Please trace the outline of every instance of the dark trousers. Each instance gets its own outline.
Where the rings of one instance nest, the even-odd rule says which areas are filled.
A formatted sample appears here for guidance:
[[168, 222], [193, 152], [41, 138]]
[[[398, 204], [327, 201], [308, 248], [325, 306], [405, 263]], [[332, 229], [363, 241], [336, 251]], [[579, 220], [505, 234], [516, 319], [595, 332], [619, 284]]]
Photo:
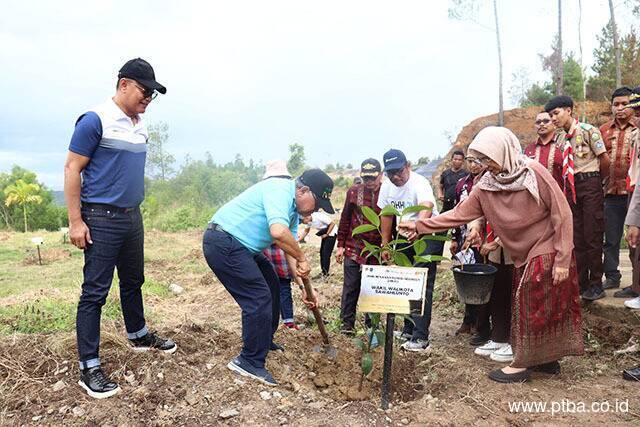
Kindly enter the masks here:
[[320, 261], [322, 274], [326, 276], [329, 274], [332, 253], [335, 245], [337, 236], [327, 236], [321, 240], [320, 253]]
[[270, 292], [272, 313], [271, 320], [271, 337], [272, 339], [279, 325], [279, 319], [281, 308], [281, 304], [280, 299], [281, 295], [280, 284], [280, 280], [271, 261], [262, 253], [254, 254], [254, 260], [256, 263], [269, 287]]
[[514, 265], [509, 265], [490, 262], [498, 269], [494, 281], [494, 285], [492, 289], [489, 303], [478, 306], [478, 318], [477, 322], [478, 334], [486, 337], [490, 337], [492, 341], [502, 343], [509, 342], [511, 325], [511, 301], [514, 269]]
[[637, 248], [633, 248], [629, 247], [629, 256], [632, 266], [632, 278], [631, 289], [636, 292], [640, 294], [640, 258], [639, 260], [640, 250]]
[[262, 254], [253, 254], [232, 236], [224, 231], [207, 229], [204, 234], [203, 241], [203, 250], [205, 258], [209, 266], [226, 289], [240, 306], [242, 313], [242, 333], [243, 345], [240, 356], [249, 363], [258, 368], [263, 368], [273, 335], [278, 325], [279, 311], [279, 279], [270, 261]]
[[106, 205], [93, 205], [83, 206], [81, 210], [83, 220], [89, 228], [93, 242], [84, 251], [83, 281], [81, 294], [77, 310], [76, 327], [80, 367], [84, 369], [100, 365], [99, 354], [101, 308], [105, 304], [116, 267], [118, 272], [120, 292], [120, 299], [126, 330], [130, 339], [141, 337], [147, 333], [145, 322], [141, 288], [144, 281], [144, 235], [142, 217], [139, 208], [126, 211]]
[[463, 325], [469, 325], [477, 328], [478, 316], [478, 305], [465, 304], [465, 309], [463, 321]]
[[280, 313], [282, 317], [283, 322], [293, 322], [294, 320], [293, 303], [291, 285], [291, 278], [279, 278], [280, 292]]
[[574, 243], [579, 280], [580, 290], [584, 291], [595, 285], [601, 285], [603, 272], [603, 264], [602, 260], [603, 246], [604, 218], [603, 206], [604, 198], [600, 177], [596, 176], [582, 179], [576, 176], [575, 184], [576, 192], [576, 204], [570, 203], [573, 215]]
[[361, 286], [361, 265], [349, 258], [345, 258], [343, 266], [344, 276], [343, 287], [341, 299], [341, 307], [340, 316], [343, 330], [351, 330], [355, 327], [356, 313], [356, 309]]
[[603, 268], [606, 278], [610, 279], [617, 282], [621, 281], [621, 274], [619, 270], [619, 262], [620, 244], [624, 231], [624, 221], [627, 213], [628, 195], [609, 195], [604, 197], [604, 213], [605, 237], [603, 250], [604, 254], [604, 259]]
[[[416, 267], [428, 268], [427, 283], [423, 314], [422, 316], [412, 315], [413, 323], [405, 318], [403, 332], [412, 335], [413, 340], [429, 340], [429, 329], [430, 325], [433, 299], [433, 293], [435, 284], [437, 269], [437, 263], [432, 262], [430, 263], [418, 263], [413, 265]], [[444, 247], [444, 242], [440, 241], [427, 241], [427, 248], [423, 254], [417, 254], [411, 249], [404, 252], [413, 262], [413, 257], [417, 255], [442, 255]]]

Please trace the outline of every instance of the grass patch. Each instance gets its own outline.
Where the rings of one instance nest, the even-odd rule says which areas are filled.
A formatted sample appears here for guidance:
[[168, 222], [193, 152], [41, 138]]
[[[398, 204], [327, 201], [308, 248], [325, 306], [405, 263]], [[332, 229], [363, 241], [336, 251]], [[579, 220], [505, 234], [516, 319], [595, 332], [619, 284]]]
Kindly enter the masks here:
[[[10, 334], [15, 332], [24, 333], [49, 333], [61, 331], [70, 331], [75, 329], [77, 302], [73, 302], [47, 298], [42, 298], [27, 303], [0, 307], [0, 334]], [[113, 319], [122, 318], [120, 303], [117, 299], [110, 297], [102, 308], [102, 318]]]
[[[143, 297], [149, 295], [154, 295], [160, 297], [168, 297], [171, 293], [168, 288], [168, 286], [158, 282], [150, 278], [145, 278], [145, 282], [142, 287]], [[113, 286], [118, 286], [115, 282]]]
[[4, 248], [0, 252], [0, 262], [19, 261], [23, 259], [23, 252], [19, 250]]

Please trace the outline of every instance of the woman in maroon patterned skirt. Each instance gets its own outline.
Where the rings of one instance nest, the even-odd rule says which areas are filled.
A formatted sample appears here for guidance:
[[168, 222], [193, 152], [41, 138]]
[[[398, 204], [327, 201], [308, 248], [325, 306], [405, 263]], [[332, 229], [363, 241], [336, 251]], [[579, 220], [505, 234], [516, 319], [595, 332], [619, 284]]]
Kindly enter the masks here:
[[[480, 131], [469, 147], [468, 154], [486, 166], [488, 170], [477, 183], [469, 198], [450, 211], [429, 219], [399, 224], [400, 231], [408, 237], [445, 230], [484, 217], [491, 223], [495, 233], [510, 252], [516, 268], [513, 287], [511, 341], [514, 352], [514, 360], [509, 366], [490, 372], [489, 378], [504, 383], [528, 381], [532, 370], [555, 374], [560, 372], [559, 358], [571, 355], [580, 355], [584, 353], [581, 329], [581, 315], [576, 267], [573, 252], [572, 214], [566, 199], [551, 174], [543, 166], [523, 156], [518, 139], [510, 130], [500, 127], [488, 127]], [[466, 244], [478, 244], [479, 230], [471, 229]]]

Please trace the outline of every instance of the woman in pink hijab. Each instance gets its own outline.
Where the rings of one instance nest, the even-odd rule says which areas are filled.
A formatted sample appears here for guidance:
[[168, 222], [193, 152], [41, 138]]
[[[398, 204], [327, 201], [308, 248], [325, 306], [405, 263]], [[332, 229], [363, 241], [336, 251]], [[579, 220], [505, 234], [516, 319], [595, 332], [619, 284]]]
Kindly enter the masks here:
[[[547, 168], [523, 156], [518, 138], [508, 129], [501, 127], [487, 127], [478, 133], [469, 147], [468, 155], [487, 167], [487, 171], [480, 179], [467, 199], [452, 210], [432, 218], [399, 224], [400, 231], [412, 238], [416, 235], [442, 231], [465, 224], [483, 216], [491, 223], [495, 233], [502, 241], [503, 246], [510, 252], [516, 268], [513, 288], [511, 341], [514, 352], [514, 360], [509, 366], [490, 372], [489, 377], [493, 380], [506, 383], [528, 381], [533, 370], [554, 374], [560, 373], [559, 359], [565, 356], [583, 354], [583, 347], [577, 275], [573, 250], [572, 214], [565, 197]], [[465, 246], [479, 243], [480, 230], [471, 227]]]

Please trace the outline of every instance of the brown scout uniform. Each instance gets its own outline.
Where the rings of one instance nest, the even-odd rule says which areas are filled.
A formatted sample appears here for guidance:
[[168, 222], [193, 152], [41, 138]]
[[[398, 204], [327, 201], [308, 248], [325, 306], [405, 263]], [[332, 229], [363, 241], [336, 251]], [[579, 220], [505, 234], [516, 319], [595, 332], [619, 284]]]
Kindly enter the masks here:
[[603, 208], [604, 200], [602, 181], [599, 171], [600, 163], [598, 156], [606, 152], [605, 145], [598, 129], [590, 125], [576, 120], [568, 133], [562, 129], [558, 133], [557, 143], [560, 148], [564, 147], [565, 141], [569, 140], [573, 150], [576, 203], [574, 204], [570, 194], [568, 198], [573, 213], [574, 247], [579, 277], [580, 291], [585, 291], [592, 286], [602, 284], [603, 266], [602, 262], [603, 250], [604, 216]]

